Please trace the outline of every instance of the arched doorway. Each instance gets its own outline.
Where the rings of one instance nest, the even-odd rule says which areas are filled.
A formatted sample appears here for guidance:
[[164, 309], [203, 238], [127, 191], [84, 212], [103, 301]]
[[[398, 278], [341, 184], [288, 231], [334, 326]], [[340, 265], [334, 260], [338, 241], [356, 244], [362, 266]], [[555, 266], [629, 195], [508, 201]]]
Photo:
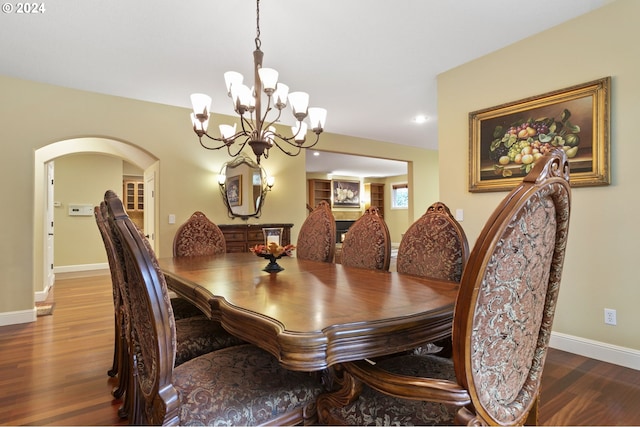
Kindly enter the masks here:
[[[111, 155], [127, 161], [144, 170], [145, 180], [145, 185], [151, 185], [155, 188], [148, 188], [148, 194], [157, 194], [156, 187], [158, 181], [157, 177], [159, 160], [147, 152], [132, 144], [114, 139], [99, 137], [85, 137], [59, 141], [43, 147], [35, 151], [34, 162], [34, 251], [34, 281], [35, 301], [45, 300], [53, 280], [51, 273], [52, 266], [51, 251], [50, 221], [47, 214], [51, 200], [48, 196], [50, 184], [48, 177], [51, 162], [62, 156], [79, 153], [91, 153]], [[148, 223], [151, 230], [145, 229], [151, 236], [157, 235], [157, 200], [154, 196], [145, 200], [145, 209], [152, 213]]]

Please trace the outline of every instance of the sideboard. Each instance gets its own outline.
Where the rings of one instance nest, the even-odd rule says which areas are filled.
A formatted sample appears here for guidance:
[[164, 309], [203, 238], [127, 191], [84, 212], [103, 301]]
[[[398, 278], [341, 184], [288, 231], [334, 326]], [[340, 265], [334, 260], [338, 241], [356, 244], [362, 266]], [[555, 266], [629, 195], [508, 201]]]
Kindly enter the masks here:
[[263, 232], [263, 228], [283, 228], [282, 234], [281, 245], [286, 245], [291, 243], [291, 229], [294, 224], [274, 223], [268, 224], [222, 224], [218, 225], [224, 235], [226, 243], [226, 248], [227, 252], [249, 252], [249, 248], [259, 244], [264, 244], [265, 240]]

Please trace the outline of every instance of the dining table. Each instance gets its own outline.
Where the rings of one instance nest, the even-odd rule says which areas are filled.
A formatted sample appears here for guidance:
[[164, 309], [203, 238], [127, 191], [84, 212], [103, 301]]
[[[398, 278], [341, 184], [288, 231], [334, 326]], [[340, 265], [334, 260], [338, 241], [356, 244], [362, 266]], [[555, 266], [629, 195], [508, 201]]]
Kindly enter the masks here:
[[426, 343], [445, 338], [451, 334], [454, 306], [459, 284], [454, 282], [419, 277], [393, 272], [346, 267], [340, 264], [306, 260], [291, 256], [280, 258], [277, 263], [285, 269], [278, 272], [265, 272], [266, 260], [251, 253], [227, 253], [209, 256], [159, 258], [158, 262], [169, 289], [197, 306], [211, 319], [218, 320], [227, 331], [273, 354], [284, 368], [300, 371], [318, 371], [343, 362], [372, 358], [410, 350]]

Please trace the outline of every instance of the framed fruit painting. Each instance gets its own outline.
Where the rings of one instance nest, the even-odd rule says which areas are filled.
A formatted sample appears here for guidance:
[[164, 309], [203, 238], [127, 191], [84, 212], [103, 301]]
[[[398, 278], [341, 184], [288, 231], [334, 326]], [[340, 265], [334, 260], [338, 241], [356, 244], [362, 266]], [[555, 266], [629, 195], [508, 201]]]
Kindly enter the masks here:
[[610, 121], [610, 76], [601, 79], [502, 105], [469, 113], [469, 133], [470, 137], [469, 160], [469, 192], [507, 191], [518, 185], [540, 157], [551, 148], [559, 146], [564, 149], [569, 160], [571, 186], [576, 187], [606, 185], [610, 183], [609, 125]]

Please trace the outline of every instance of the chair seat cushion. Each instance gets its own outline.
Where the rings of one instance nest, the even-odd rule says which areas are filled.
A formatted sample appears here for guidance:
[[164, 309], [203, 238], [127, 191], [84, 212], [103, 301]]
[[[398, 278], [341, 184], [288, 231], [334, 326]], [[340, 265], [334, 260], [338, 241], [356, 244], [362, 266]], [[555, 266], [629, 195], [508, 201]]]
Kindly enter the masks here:
[[245, 343], [243, 341], [232, 335], [223, 328], [219, 322], [211, 320], [202, 314], [198, 316], [187, 317], [175, 321], [176, 333], [176, 352], [175, 367], [183, 363], [194, 358], [213, 351], [232, 346]]
[[[334, 416], [350, 425], [453, 425], [455, 415], [459, 408], [452, 405], [422, 401], [401, 399], [378, 392], [364, 384], [362, 394], [355, 402], [342, 408], [333, 408], [331, 411]], [[377, 366], [385, 370], [393, 373], [416, 377], [427, 377], [455, 381], [453, 363], [451, 359], [430, 355], [415, 355], [411, 354], [384, 359], [377, 362]]]
[[254, 425], [263, 424], [281, 415], [295, 411], [301, 411], [308, 406], [315, 411], [315, 399], [321, 391], [321, 384], [312, 373], [297, 372], [285, 370], [272, 355], [252, 345], [247, 344], [228, 348], [198, 357], [185, 363], [174, 369], [172, 382], [179, 394], [180, 401], [179, 418], [179, 425]]

